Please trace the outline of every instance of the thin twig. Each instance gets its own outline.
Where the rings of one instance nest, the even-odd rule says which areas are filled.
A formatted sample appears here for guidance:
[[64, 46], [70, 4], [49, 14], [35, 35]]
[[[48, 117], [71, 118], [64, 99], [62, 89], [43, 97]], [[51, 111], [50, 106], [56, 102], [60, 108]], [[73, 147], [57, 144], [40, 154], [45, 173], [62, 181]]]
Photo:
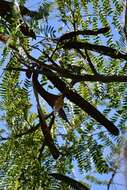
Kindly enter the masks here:
[[107, 186], [107, 190], [109, 190], [111, 186], [115, 176], [117, 172], [118, 167], [115, 167], [113, 171], [112, 175]]
[[[33, 127], [22, 133], [14, 135], [15, 140], [16, 139], [23, 136], [34, 132], [38, 129], [40, 125], [38, 123], [37, 125]], [[0, 136], [0, 140], [4, 141], [10, 139], [12, 138], [10, 137], [4, 137]]]
[[44, 141], [41, 145], [41, 148], [40, 146], [39, 151], [37, 155], [37, 159], [40, 160], [41, 158], [42, 153], [46, 144]]
[[[91, 60], [86, 49], [85, 48], [85, 52], [87, 59], [87, 60], [92, 71], [96, 76], [98, 74], [96, 70], [94, 65]], [[81, 50], [80, 49], [80, 51], [81, 51]]]
[[50, 57], [47, 53], [43, 52], [44, 54], [48, 59], [54, 66], [58, 67], [58, 66], [54, 61], [52, 58], [52, 56]]
[[26, 131], [26, 132], [15, 135], [16, 138], [21, 137], [24, 135], [25, 135], [35, 132], [40, 126], [40, 124], [35, 125], [37, 126], [31, 128]]
[[0, 141], [4, 141], [9, 139], [11, 137], [4, 137], [0, 136]]

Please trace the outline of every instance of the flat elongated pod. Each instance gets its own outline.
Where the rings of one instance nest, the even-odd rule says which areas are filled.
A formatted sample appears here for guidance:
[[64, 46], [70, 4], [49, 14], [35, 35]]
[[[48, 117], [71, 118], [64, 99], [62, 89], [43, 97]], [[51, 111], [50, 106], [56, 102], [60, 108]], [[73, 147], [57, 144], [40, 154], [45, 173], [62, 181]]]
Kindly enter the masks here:
[[[45, 119], [45, 116], [42, 111], [41, 108], [39, 101], [38, 95], [38, 91], [36, 90], [35, 83], [33, 83], [33, 87], [35, 98], [36, 98], [37, 106], [38, 113], [40, 126], [43, 134], [44, 136], [44, 144], [47, 145], [54, 159], [57, 159], [60, 155], [60, 153], [55, 144], [52, 137], [50, 129], [51, 127], [52, 126], [48, 127], [48, 126]], [[53, 122], [54, 122], [54, 117], [52, 121]], [[54, 125], [52, 124], [54, 123], [50, 123], [51, 126], [51, 124]]]
[[74, 31], [67, 33], [63, 34], [59, 39], [59, 42], [61, 42], [65, 40], [69, 40], [70, 38], [70, 40], [74, 37], [78, 36], [79, 35], [94, 35], [103, 34], [109, 31], [111, 29], [108, 27], [103, 27], [105, 28], [101, 28], [97, 30], [82, 30]]
[[50, 173], [52, 174], [48, 174], [50, 175], [56, 179], [66, 183], [72, 187], [78, 190], [89, 190], [89, 188], [84, 185], [76, 180], [73, 179], [67, 176], [61, 174], [55, 173]]
[[[47, 103], [53, 108], [54, 108], [55, 104], [56, 101], [57, 103], [57, 99], [61, 96], [58, 95], [55, 95], [46, 91], [39, 82], [38, 79], [38, 74], [34, 73], [33, 74], [32, 80], [37, 92], [39, 93], [42, 98], [44, 98]], [[65, 112], [62, 107], [58, 110], [58, 112], [61, 118], [65, 120], [66, 122], [70, 124], [68, 120]]]
[[59, 91], [64, 94], [64, 96], [68, 98], [68, 99], [79, 107], [83, 110], [89, 115], [97, 121], [102, 125], [112, 134], [117, 136], [118, 134], [119, 136], [119, 131], [117, 127], [109, 120], [99, 111], [92, 105], [87, 101], [81, 97], [78, 93], [67, 87], [65, 83], [50, 70], [46, 69], [44, 69], [43, 72], [52, 83], [57, 87]]

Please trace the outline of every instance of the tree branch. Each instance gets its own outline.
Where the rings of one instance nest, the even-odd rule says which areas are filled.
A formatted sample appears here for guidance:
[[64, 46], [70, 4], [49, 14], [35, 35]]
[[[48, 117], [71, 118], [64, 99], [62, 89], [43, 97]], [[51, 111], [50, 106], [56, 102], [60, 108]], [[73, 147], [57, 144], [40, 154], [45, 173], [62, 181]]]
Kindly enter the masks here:
[[25, 135], [35, 132], [40, 126], [38, 123], [36, 126], [31, 128], [26, 131], [26, 132], [15, 135], [16, 138], [21, 137], [24, 135]]

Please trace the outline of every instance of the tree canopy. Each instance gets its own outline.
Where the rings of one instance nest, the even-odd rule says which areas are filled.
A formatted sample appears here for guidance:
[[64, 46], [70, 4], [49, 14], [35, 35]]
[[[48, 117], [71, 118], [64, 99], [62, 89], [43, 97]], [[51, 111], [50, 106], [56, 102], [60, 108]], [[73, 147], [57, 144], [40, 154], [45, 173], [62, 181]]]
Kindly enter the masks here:
[[[126, 85], [127, 80], [126, 71], [127, 73], [126, 62], [127, 58], [126, 47], [126, 5], [124, 0], [119, 1], [115, 0], [111, 1], [107, 0], [58, 0], [51, 2], [43, 1], [41, 5], [38, 1], [38, 5], [37, 10], [29, 8], [31, 3], [24, 0], [14, 1], [10, 1], [0, 0], [0, 18], [1, 64], [0, 103], [1, 116], [0, 139], [0, 189], [15, 190], [21, 189], [24, 190], [51, 190], [55, 189], [68, 190], [72, 189], [81, 190], [85, 190], [92, 189], [94, 183], [99, 185], [103, 184], [105, 189], [109, 190], [113, 182], [114, 176], [119, 166], [118, 158], [120, 157], [121, 147], [125, 142], [126, 125], [127, 115], [126, 117], [127, 95]], [[98, 179], [97, 175], [107, 175], [112, 177], [105, 180]], [[121, 24], [121, 16], [125, 22]]]

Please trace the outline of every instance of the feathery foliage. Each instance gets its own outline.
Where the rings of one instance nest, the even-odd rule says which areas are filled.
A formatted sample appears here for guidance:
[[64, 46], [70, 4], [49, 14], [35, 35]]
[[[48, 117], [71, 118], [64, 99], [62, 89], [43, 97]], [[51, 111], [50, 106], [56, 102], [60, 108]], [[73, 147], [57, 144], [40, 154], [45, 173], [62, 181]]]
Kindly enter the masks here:
[[[0, 87], [0, 100], [1, 120], [2, 126], [0, 130], [0, 189], [46, 190], [87, 189], [92, 186], [91, 181], [97, 184], [102, 184], [95, 176], [89, 175], [92, 172], [102, 174], [109, 174], [119, 167], [119, 163], [116, 158], [120, 155], [121, 144], [123, 144], [126, 130], [126, 115], [127, 99], [126, 84], [127, 80], [126, 75], [126, 66], [127, 54], [123, 52], [123, 44], [127, 42], [123, 26], [121, 26], [120, 17], [124, 9], [124, 1], [94, 0], [90, 1], [76, 0], [57, 0], [52, 3], [45, 1], [34, 11], [26, 7], [27, 1], [19, 0], [17, 10], [14, 3], [8, 3], [2, 0], [5, 9], [0, 8], [0, 40], [2, 44], [1, 58], [0, 65], [3, 70]], [[87, 178], [81, 183], [76, 180], [71, 178], [75, 169], [77, 172], [75, 177], [79, 175]], [[111, 181], [102, 181], [103, 185], [111, 186]]]

